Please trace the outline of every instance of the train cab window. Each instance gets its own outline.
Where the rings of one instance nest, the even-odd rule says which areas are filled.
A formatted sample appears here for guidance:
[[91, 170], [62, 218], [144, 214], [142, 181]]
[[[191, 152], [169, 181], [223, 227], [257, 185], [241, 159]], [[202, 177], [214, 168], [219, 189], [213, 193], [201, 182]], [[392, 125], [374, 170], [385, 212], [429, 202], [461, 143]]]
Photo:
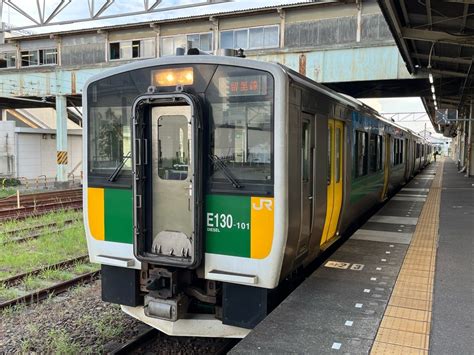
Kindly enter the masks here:
[[377, 149], [378, 148], [377, 141], [377, 135], [375, 134], [370, 134], [369, 147], [370, 154], [368, 155], [370, 156], [369, 163], [370, 171], [373, 172], [377, 171], [377, 156], [378, 158]]
[[[209, 134], [210, 154], [221, 161], [236, 180], [243, 183], [244, 188], [240, 190], [251, 189], [257, 185], [266, 184], [271, 184], [273, 180], [272, 168], [273, 146], [273, 78], [265, 72], [246, 68], [219, 66], [206, 92], [206, 97], [210, 104], [211, 125]], [[210, 175], [211, 185], [220, 188], [218, 184], [228, 184], [225, 174], [215, 163], [211, 168]]]
[[335, 133], [335, 177], [336, 183], [340, 181], [341, 175], [341, 154], [342, 156], [341, 148], [342, 136], [342, 132], [340, 128], [336, 128]]
[[357, 131], [356, 130], [355, 148], [355, 152], [356, 156], [355, 159], [355, 166], [356, 178], [367, 174], [368, 162], [367, 132]]
[[185, 180], [188, 174], [189, 156], [189, 151], [188, 122], [185, 116], [179, 116], [165, 115], [158, 118], [158, 175], [161, 179], [168, 180]]

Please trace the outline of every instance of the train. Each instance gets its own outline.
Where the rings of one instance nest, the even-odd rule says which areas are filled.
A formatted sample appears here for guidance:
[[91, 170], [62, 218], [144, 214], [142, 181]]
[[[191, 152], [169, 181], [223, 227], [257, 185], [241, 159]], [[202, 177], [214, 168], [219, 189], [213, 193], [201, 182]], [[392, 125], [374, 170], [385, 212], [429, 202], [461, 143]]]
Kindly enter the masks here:
[[383, 202], [432, 160], [432, 147], [424, 138], [386, 118], [360, 101], [332, 90], [280, 64], [252, 60], [237, 56], [213, 56], [190, 50], [188, 54], [129, 63], [103, 72], [88, 79], [83, 91], [84, 131], [84, 221], [90, 261], [101, 264], [102, 300], [120, 305], [124, 312], [170, 335], [183, 336], [243, 337], [267, 315], [273, 290], [316, 259], [372, 209]]

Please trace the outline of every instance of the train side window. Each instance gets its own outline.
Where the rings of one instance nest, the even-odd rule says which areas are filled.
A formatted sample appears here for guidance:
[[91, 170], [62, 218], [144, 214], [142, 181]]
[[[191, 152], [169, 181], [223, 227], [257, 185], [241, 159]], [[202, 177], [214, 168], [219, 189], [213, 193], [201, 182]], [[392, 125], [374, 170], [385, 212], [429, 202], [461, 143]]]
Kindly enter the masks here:
[[311, 161], [310, 160], [310, 135], [309, 137], [310, 131], [310, 122], [306, 121], [303, 121], [302, 128], [302, 180], [305, 182], [309, 181], [309, 174]]
[[367, 146], [367, 133], [360, 131], [356, 131], [356, 155], [357, 153], [356, 162], [356, 178], [367, 174], [368, 147]]
[[375, 134], [370, 134], [369, 148], [370, 154], [370, 158], [369, 163], [370, 171], [373, 172], [377, 171], [377, 156], [378, 158], [377, 149], [378, 149], [377, 142], [377, 135]]
[[342, 139], [341, 134], [342, 133], [340, 128], [336, 128], [335, 133], [335, 178], [336, 182], [339, 182], [341, 173], [340, 171], [341, 159], [341, 143]]
[[330, 185], [331, 183], [332, 162], [331, 156], [332, 146], [332, 136], [333, 138], [332, 132], [332, 128], [330, 127], [328, 127], [328, 151], [327, 176], [327, 184]]

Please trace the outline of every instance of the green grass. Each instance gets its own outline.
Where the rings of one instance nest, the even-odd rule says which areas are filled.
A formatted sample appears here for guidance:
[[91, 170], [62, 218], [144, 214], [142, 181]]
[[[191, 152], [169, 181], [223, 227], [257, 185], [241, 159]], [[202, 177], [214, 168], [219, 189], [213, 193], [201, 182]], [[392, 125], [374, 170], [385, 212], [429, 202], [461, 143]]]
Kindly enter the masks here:
[[18, 297], [21, 296], [22, 293], [18, 290], [6, 287], [4, 284], [0, 284], [0, 300], [6, 301], [7, 300], [13, 299]]
[[8, 197], [13, 195], [16, 194], [16, 190], [11, 188], [6, 188], [4, 189], [0, 189], [0, 199]]
[[71, 341], [69, 334], [64, 330], [59, 330], [53, 329], [48, 332], [47, 336], [47, 340], [46, 344], [49, 344], [46, 350], [48, 353], [61, 354], [81, 354], [81, 346], [72, 340]]
[[36, 239], [26, 242], [20, 244], [16, 243], [9, 243], [2, 246], [2, 251], [0, 254], [0, 279], [2, 279], [16, 274], [29, 271], [82, 255], [87, 254], [87, 245], [82, 222], [78, 221], [70, 228], [60, 232], [46, 234]]

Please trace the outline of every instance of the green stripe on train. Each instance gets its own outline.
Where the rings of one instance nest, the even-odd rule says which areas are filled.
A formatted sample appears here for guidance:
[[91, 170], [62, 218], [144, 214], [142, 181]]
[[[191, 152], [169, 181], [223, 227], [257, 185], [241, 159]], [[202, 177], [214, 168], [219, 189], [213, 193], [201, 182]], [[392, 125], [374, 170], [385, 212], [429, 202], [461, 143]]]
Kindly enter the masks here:
[[113, 189], [105, 188], [104, 195], [105, 241], [133, 244], [133, 207], [132, 190], [126, 189]]

